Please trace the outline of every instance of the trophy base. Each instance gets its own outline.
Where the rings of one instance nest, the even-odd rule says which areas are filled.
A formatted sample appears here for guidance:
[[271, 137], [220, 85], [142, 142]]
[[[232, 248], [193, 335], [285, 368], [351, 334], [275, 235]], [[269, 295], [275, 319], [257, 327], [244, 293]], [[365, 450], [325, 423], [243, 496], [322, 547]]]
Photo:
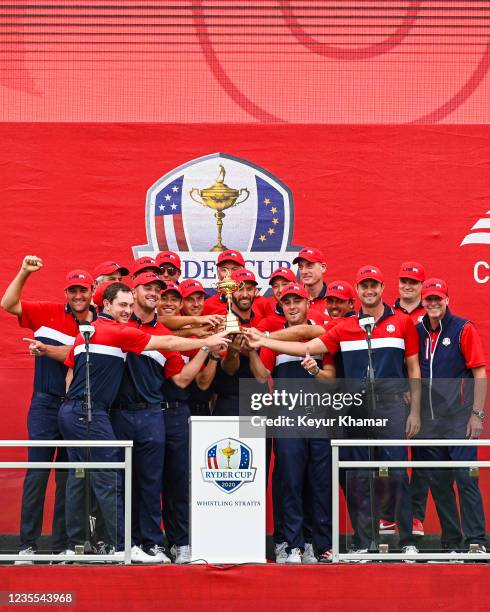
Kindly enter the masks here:
[[230, 324], [232, 325], [225, 324], [224, 331], [228, 333], [229, 334], [241, 334], [242, 332], [240, 325], [236, 324]]
[[211, 248], [210, 251], [211, 252], [223, 252], [229, 249], [224, 245], [222, 244], [217, 244]]

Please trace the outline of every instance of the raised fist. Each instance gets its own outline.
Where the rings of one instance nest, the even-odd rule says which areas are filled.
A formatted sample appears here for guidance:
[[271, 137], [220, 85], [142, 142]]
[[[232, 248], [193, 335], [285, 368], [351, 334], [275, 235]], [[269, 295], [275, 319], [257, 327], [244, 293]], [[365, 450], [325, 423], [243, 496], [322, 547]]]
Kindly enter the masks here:
[[38, 256], [28, 255], [24, 257], [22, 264], [21, 269], [26, 272], [31, 273], [39, 271], [43, 265], [42, 261]]

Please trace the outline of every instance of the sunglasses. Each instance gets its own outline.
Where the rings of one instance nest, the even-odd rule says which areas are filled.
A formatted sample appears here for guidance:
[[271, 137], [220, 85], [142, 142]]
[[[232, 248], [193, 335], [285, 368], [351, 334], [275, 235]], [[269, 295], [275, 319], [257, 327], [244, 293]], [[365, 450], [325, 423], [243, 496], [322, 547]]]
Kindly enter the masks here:
[[174, 276], [178, 273], [178, 269], [173, 266], [161, 266], [161, 272], [164, 273], [168, 274], [170, 276]]

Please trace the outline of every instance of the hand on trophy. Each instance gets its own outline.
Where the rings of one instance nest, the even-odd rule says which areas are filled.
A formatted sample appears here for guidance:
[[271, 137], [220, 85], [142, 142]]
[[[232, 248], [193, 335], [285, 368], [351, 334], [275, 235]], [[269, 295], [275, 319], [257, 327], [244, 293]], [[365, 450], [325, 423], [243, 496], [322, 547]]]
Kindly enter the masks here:
[[244, 334], [246, 338], [248, 344], [252, 349], [256, 349], [262, 347], [262, 341], [264, 337], [263, 334], [254, 328], [249, 328], [244, 330]]
[[240, 352], [244, 343], [244, 336], [241, 334], [235, 334], [237, 333], [233, 334], [232, 339], [227, 349], [231, 352]]
[[215, 351], [217, 352], [226, 351], [231, 341], [227, 336], [227, 332], [223, 331], [210, 336], [207, 340], [206, 345], [209, 347], [210, 351]]
[[209, 326], [214, 328], [218, 328], [224, 321], [225, 317], [223, 315], [212, 314], [208, 315], [202, 315], [196, 318], [201, 326]]

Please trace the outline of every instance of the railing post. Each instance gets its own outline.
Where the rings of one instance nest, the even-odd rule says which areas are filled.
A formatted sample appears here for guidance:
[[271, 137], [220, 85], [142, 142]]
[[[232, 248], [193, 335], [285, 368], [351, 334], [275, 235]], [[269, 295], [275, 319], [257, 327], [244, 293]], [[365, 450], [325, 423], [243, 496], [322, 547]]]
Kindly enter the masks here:
[[339, 448], [334, 442], [331, 449], [332, 451], [332, 547], [333, 563], [339, 563], [339, 537], [340, 533], [339, 518], [339, 465], [338, 467], [339, 459]]
[[131, 523], [132, 501], [132, 451], [131, 447], [125, 447], [125, 467], [124, 471], [125, 481], [125, 492], [124, 515], [124, 562], [126, 565], [131, 564]]

